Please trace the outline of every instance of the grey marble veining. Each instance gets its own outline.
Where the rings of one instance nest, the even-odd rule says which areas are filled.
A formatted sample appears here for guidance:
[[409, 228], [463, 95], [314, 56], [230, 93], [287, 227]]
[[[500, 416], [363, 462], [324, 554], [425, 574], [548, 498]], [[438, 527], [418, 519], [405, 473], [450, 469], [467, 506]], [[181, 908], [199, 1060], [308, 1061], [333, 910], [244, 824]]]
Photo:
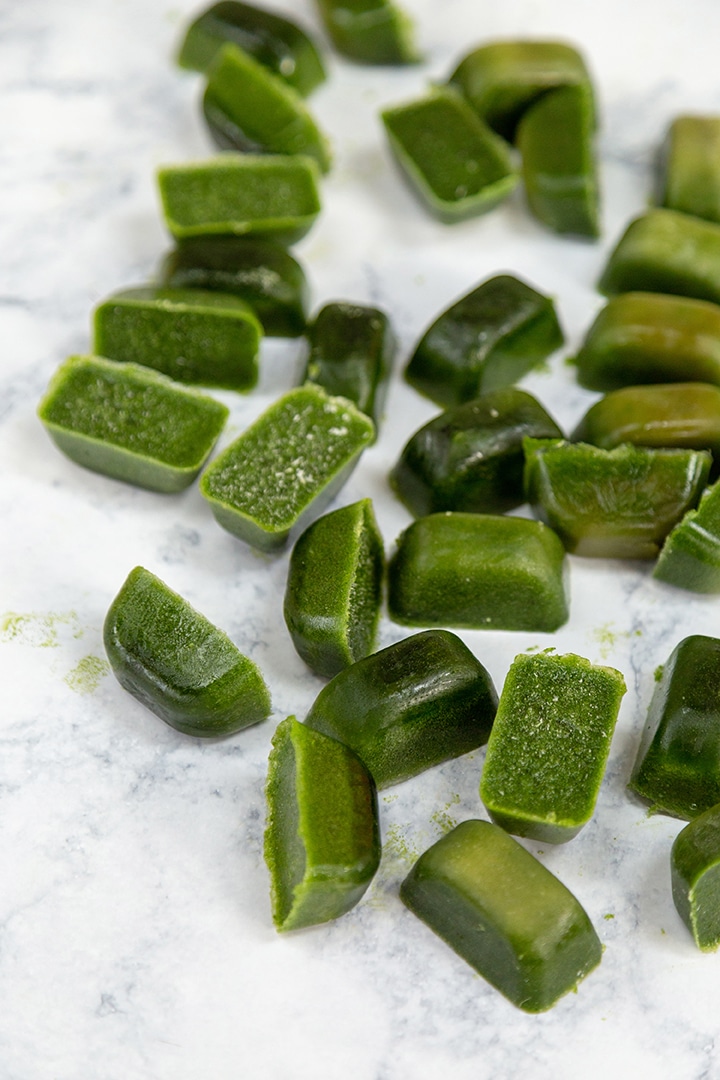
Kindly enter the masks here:
[[[526, 845], [580, 897], [606, 946], [601, 967], [546, 1015], [529, 1017], [508, 1004], [399, 903], [398, 886], [415, 857], [455, 822], [485, 814], [477, 795], [483, 750], [381, 793], [383, 864], [363, 903], [337, 923], [281, 938], [272, 927], [262, 846], [266, 760], [275, 723], [290, 712], [302, 718], [322, 685], [297, 658], [283, 624], [282, 603], [288, 556], [259, 556], [218, 528], [195, 487], [177, 497], [153, 495], [84, 471], [58, 454], [34, 413], [51, 373], [66, 354], [88, 350], [91, 308], [113, 290], [151, 279], [170, 243], [161, 222], [153, 172], [161, 164], [201, 158], [213, 151], [198, 116], [201, 79], [172, 65], [182, 28], [199, 7], [188, 0], [143, 4], [136, 0], [31, 0], [0, 8], [0, 320], [3, 348], [0, 364], [0, 672], [0, 1080], [305, 1080], [500, 1080], [652, 1075], [660, 1080], [719, 1077], [720, 956], [699, 954], [672, 906], [668, 850], [682, 823], [647, 813], [625, 790], [659, 666], [686, 634], [720, 632], [720, 601], [663, 587], [643, 564], [571, 559], [572, 618], [557, 634], [463, 633], [499, 687], [516, 653], [551, 646], [620, 668], [628, 684], [595, 817], [574, 841], [561, 847]], [[332, 298], [380, 304], [390, 314], [402, 347], [384, 428], [339, 497], [338, 505], [371, 494], [388, 550], [410, 519], [387, 486], [387, 473], [410, 434], [438, 411], [402, 382], [399, 366], [430, 319], [487, 275], [510, 270], [556, 298], [568, 345], [524, 383], [569, 430], [596, 396], [577, 386], [566, 362], [601, 303], [593, 285], [624, 224], [649, 202], [656, 146], [676, 112], [720, 110], [716, 55], [720, 10], [714, 0], [590, 4], [576, 0], [512, 0], [489, 6], [466, 0], [408, 0], [426, 56], [424, 65], [400, 71], [362, 69], [328, 55], [329, 80], [309, 101], [334, 145], [335, 167], [323, 184], [324, 212], [297, 250], [312, 284], [314, 309]], [[410, 99], [482, 40], [513, 36], [561, 37], [582, 47], [595, 77], [602, 117], [603, 236], [597, 245], [550, 236], [529, 218], [520, 193], [486, 217], [448, 228], [430, 220], [403, 183], [389, 156], [377, 115], [384, 105]], [[273, 694], [273, 718], [234, 737], [210, 743], [181, 737], [124, 693], [109, 672], [102, 646], [103, 615], [131, 567], [146, 565], [226, 631], [261, 667]], [[261, 383], [249, 396], [220, 395], [232, 410], [222, 447], [297, 379], [302, 357], [299, 342], [265, 342]], [[322, 36], [311, 0], [276, 4]], [[383, 618], [381, 646], [407, 633]]]

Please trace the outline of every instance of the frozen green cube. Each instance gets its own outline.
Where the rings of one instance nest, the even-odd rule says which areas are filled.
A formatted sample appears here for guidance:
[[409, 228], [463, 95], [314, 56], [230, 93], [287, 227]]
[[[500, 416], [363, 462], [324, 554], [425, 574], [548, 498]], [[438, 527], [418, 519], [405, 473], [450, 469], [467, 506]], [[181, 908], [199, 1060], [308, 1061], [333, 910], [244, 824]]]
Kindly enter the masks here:
[[445, 407], [473, 400], [482, 392], [513, 384], [544, 360], [563, 343], [563, 334], [558, 321], [553, 301], [514, 276], [503, 274], [487, 280], [462, 297], [441, 313], [422, 335], [405, 370], [405, 378], [418, 391]]
[[659, 203], [664, 206], [711, 221], [720, 222], [720, 115], [682, 115], [675, 118], [670, 126], [663, 149], [659, 188]]
[[720, 943], [720, 804], [712, 807], [686, 825], [677, 836], [671, 849], [671, 878], [673, 899], [678, 912], [692, 934], [696, 944], [703, 952], [716, 951]]
[[307, 384], [287, 393], [272, 405], [242, 434], [216, 458], [201, 478], [200, 489], [219, 523], [230, 532], [254, 546], [266, 551], [276, 550], [285, 545], [292, 531], [297, 533], [325, 508], [349, 476], [364, 448], [373, 441], [375, 429], [372, 421], [347, 400], [329, 395], [318, 386]]
[[158, 370], [179, 382], [243, 391], [251, 389], [258, 380], [258, 352], [263, 329], [249, 306], [237, 297], [207, 290], [145, 287], [129, 289], [113, 294], [96, 308], [94, 314], [94, 348], [96, 353], [118, 361], [133, 362]]
[[316, 162], [305, 155], [226, 153], [204, 161], [163, 167], [157, 173], [162, 208], [167, 226], [176, 239], [205, 235], [253, 235], [288, 243], [298, 240], [308, 232], [320, 211], [319, 174]]
[[602, 946], [587, 914], [573, 894], [539, 861], [499, 827], [483, 820], [467, 820], [454, 828], [421, 856], [401, 886], [401, 898], [408, 908], [423, 921], [480, 974], [516, 1006], [533, 1014], [550, 1008], [601, 962]]
[[509, 146], [485, 124], [459, 94], [449, 89], [438, 89], [422, 98], [384, 110], [381, 115], [394, 155], [410, 183], [430, 210], [443, 221], [454, 222], [487, 212], [508, 196], [518, 183], [518, 173], [512, 161]]
[[220, 0], [206, 9], [188, 26], [178, 54], [178, 63], [181, 67], [206, 72], [221, 47], [229, 41], [243, 49], [270, 70], [277, 74], [304, 96], [324, 81], [326, 76], [321, 56], [312, 39], [293, 21], [274, 12], [235, 0]]
[[650, 805], [652, 811], [690, 821], [720, 801], [720, 639], [702, 635], [692, 635], [680, 641], [664, 666], [652, 698], [632, 775], [628, 787]]
[[279, 154], [304, 154], [314, 159], [323, 172], [330, 168], [329, 143], [299, 94], [250, 55], [233, 44], [226, 44], [220, 49], [209, 70], [203, 102], [204, 113], [216, 142], [223, 149], [251, 150]]
[[216, 737], [231, 734], [265, 719], [270, 713], [270, 695], [255, 662], [242, 654], [228, 637], [161, 580], [143, 567], [136, 567], [130, 574], [108, 610], [104, 626], [104, 643], [109, 661], [120, 684], [143, 704], [171, 726], [188, 735], [203, 737]]
[[498, 704], [495, 689], [487, 670], [456, 635], [446, 630], [430, 630], [404, 639], [359, 660], [339, 672], [318, 695], [305, 721], [306, 725], [349, 746], [368, 767], [379, 789], [401, 782], [433, 766], [474, 750], [486, 742]]
[[209, 455], [227, 419], [228, 409], [218, 401], [173, 382], [162, 374], [138, 365], [120, 363], [100, 357], [74, 355], [57, 370], [38, 409], [38, 415], [58, 448], [75, 462], [100, 473], [158, 492], [178, 492], [192, 483]]
[[343, 915], [358, 903], [370, 884], [380, 861], [380, 841], [376, 787], [367, 769], [349, 748], [289, 717], [277, 726], [270, 755], [266, 791], [268, 812], [263, 853], [270, 872], [273, 919], [278, 931], [290, 931], [322, 923]]
[[613, 668], [596, 666], [580, 656], [542, 653], [517, 655], [511, 667], [501, 693], [496, 720], [490, 736], [479, 792], [493, 820], [510, 832], [544, 842], [561, 843], [573, 838], [592, 816], [602, 779], [622, 697], [627, 689], [622, 674]]
[[430, 514], [413, 522], [401, 535], [388, 567], [388, 606], [391, 619], [407, 626], [444, 626], [473, 629], [555, 631], [568, 620], [565, 552], [557, 535], [541, 523], [518, 517], [458, 512]]
[[285, 621], [297, 652], [315, 673], [329, 677], [371, 652], [374, 646], [380, 609], [385, 562], [383, 544], [370, 499], [366, 498], [328, 513], [314, 521], [297, 540], [290, 559], [283, 607]]
[[712, 594], [720, 593], [720, 481], [706, 489], [696, 510], [690, 510], [675, 527], [668, 536], [658, 558], [653, 574], [657, 579], [693, 592]]

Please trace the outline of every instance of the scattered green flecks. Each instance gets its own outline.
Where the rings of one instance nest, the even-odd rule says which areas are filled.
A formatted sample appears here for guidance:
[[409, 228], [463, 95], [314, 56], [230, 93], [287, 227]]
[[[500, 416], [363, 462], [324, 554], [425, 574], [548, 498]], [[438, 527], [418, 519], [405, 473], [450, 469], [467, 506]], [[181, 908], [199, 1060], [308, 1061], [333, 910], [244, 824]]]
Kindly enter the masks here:
[[398, 796], [397, 794], [390, 794], [386, 795], [382, 796], [384, 804], [389, 804], [397, 800]]
[[642, 636], [642, 629], [635, 629], [631, 631], [621, 631], [614, 629], [614, 625], [611, 621], [598, 627], [591, 632], [591, 636], [600, 647], [600, 655], [602, 659], [608, 659], [614, 649], [619, 641]]
[[431, 820], [439, 830], [441, 835], [448, 833], [457, 826], [458, 822], [449, 812], [450, 808], [460, 802], [460, 795], [454, 794], [444, 808], [436, 810], [431, 816]]
[[65, 677], [65, 681], [70, 688], [77, 693], [85, 695], [94, 693], [102, 679], [110, 673], [110, 666], [106, 660], [92, 655], [88, 655], [82, 658], [76, 666]]
[[386, 857], [411, 864], [417, 861], [421, 852], [409, 842], [407, 832], [402, 826], [392, 825], [388, 828], [383, 850]]
[[6, 612], [0, 616], [0, 643], [14, 643], [43, 648], [58, 647], [61, 628], [67, 628], [75, 639], [82, 637], [84, 632], [74, 611], [66, 613], [26, 613]]

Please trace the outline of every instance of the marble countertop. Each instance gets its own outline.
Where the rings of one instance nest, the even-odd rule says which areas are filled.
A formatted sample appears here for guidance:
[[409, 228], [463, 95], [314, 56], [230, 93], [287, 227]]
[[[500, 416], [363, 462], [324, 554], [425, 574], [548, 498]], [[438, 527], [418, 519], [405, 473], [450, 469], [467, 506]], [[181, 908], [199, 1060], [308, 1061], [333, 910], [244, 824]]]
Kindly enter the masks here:
[[[113, 290], [151, 280], [169, 243], [159, 216], [155, 168], [212, 153], [199, 116], [200, 77], [177, 69], [172, 59], [185, 23], [199, 8], [189, 0], [28, 1], [0, 8], [0, 327], [0, 579], [0, 1080], [311, 1080], [469, 1080], [523, 1077], [552, 1080], [605, 1075], [680, 1080], [719, 1076], [720, 956], [699, 953], [672, 905], [668, 850], [682, 823], [647, 812], [625, 792], [658, 667], [688, 633], [719, 633], [720, 599], [695, 597], [653, 581], [645, 564], [571, 558], [571, 618], [557, 634], [462, 633], [499, 687], [516, 653], [551, 646], [620, 668], [628, 684], [595, 817], [574, 841], [557, 849], [527, 844], [581, 899], [606, 946], [601, 966], [547, 1014], [529, 1017], [511, 1006], [401, 905], [397, 889], [416, 856], [456, 821], [486, 815], [477, 795], [482, 750], [380, 794], [384, 852], [380, 872], [361, 905], [336, 923], [280, 938], [272, 927], [262, 846], [266, 760], [275, 723], [290, 712], [302, 718], [322, 685], [295, 655], [281, 616], [287, 556], [260, 557], [217, 526], [194, 486], [181, 496], [157, 496], [84, 471], [56, 452], [34, 413], [53, 370], [68, 354], [88, 351], [90, 310]], [[496, 271], [511, 271], [556, 298], [568, 346], [523, 383], [570, 429], [596, 396], [578, 387], [566, 362], [602, 302], [593, 285], [619, 232], [652, 196], [652, 160], [669, 121], [681, 111], [720, 112], [716, 51], [720, 30], [718, 1], [518, 0], [482, 5], [470, 0], [407, 0], [426, 58], [405, 71], [361, 69], [328, 54], [329, 79], [309, 103], [333, 142], [336, 166], [323, 184], [324, 210], [316, 226], [296, 249], [311, 281], [314, 309], [330, 298], [375, 303], [389, 312], [402, 346], [383, 430], [338, 499], [338, 505], [371, 494], [388, 550], [410, 519], [387, 487], [387, 473], [410, 434], [438, 410], [403, 383], [399, 372], [417, 335], [451, 301]], [[414, 97], [476, 44], [499, 37], [563, 37], [583, 49], [594, 75], [601, 108], [603, 238], [596, 244], [550, 236], [527, 215], [521, 192], [484, 218], [449, 227], [432, 221], [406, 188], [391, 162], [377, 115], [381, 106]], [[105, 611], [130, 569], [139, 563], [155, 572], [224, 630], [262, 669], [273, 695], [273, 718], [234, 737], [209, 743], [181, 736], [125, 694], [108, 670], [100, 637]], [[297, 341], [265, 342], [260, 385], [250, 396], [220, 395], [232, 409], [224, 445], [299, 377], [301, 354]], [[276, 4], [322, 36], [311, 0]], [[382, 618], [380, 644], [400, 639], [407, 631]]]

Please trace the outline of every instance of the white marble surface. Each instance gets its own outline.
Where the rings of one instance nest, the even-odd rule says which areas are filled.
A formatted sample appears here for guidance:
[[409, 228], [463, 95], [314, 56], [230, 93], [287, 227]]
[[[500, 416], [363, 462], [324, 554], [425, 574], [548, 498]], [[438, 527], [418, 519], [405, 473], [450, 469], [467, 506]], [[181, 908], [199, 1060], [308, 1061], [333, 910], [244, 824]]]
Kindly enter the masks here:
[[[621, 668], [629, 683], [595, 817], [575, 841], [539, 856], [581, 898], [607, 947], [600, 968], [546, 1015], [528, 1017], [508, 1004], [401, 906], [396, 891], [412, 860], [453, 821], [484, 814], [477, 793], [482, 752], [429, 772], [381, 796], [384, 862], [364, 902], [338, 923], [281, 939], [272, 929], [262, 848], [265, 764], [275, 722], [290, 711], [302, 717], [321, 686], [293, 653], [280, 610], [288, 557], [262, 559], [217, 527], [194, 487], [179, 498], [142, 492], [82, 470], [60, 456], [39, 426], [34, 409], [55, 366], [71, 352], [87, 351], [90, 310], [111, 290], [148, 280], [167, 246], [154, 185], [154, 168], [211, 152], [197, 112], [200, 78], [174, 68], [171, 58], [185, 21], [198, 7], [189, 0], [27, 0], [0, 6], [0, 341], [0, 532], [2, 708], [0, 712], [0, 1080], [337, 1080], [629, 1077], [687, 1080], [719, 1076], [720, 955], [700, 955], [674, 910], [669, 889], [669, 849], [681, 823], [645, 813], [624, 791], [658, 666], [688, 632], [720, 633], [720, 600], [695, 598], [652, 581], [647, 565], [571, 559], [571, 621], [555, 635], [468, 633], [463, 636], [500, 684], [514, 655], [533, 646], [572, 650]], [[592, 400], [564, 362], [602, 301], [592, 288], [612, 241], [650, 196], [652, 155], [669, 120], [682, 110], [720, 111], [720, 8], [715, 0], [603, 0], [408, 1], [427, 61], [402, 72], [360, 69], [329, 56], [330, 79], [310, 103], [335, 144], [336, 166], [324, 184], [325, 209], [317, 226], [297, 248], [312, 282], [314, 306], [334, 297], [379, 303], [392, 315], [405, 358], [420, 330], [450, 301], [495, 271], [512, 271], [556, 297], [569, 345], [526, 383], [565, 426], [572, 426]], [[602, 112], [603, 241], [595, 245], [546, 235], [526, 214], [521, 194], [485, 218], [449, 228], [432, 222], [401, 183], [387, 153], [376, 112], [382, 105], [414, 96], [477, 42], [509, 36], [563, 37], [583, 48], [595, 76]], [[204, 744], [172, 731], [123, 692], [104, 664], [100, 630], [107, 606], [130, 569], [139, 562], [158, 574], [231, 635], [259, 663], [273, 692], [273, 719], [225, 741]], [[386, 473], [411, 431], [437, 411], [395, 377], [385, 427], [339, 499], [344, 503], [371, 493], [388, 547], [410, 518], [387, 491]], [[298, 344], [271, 341], [264, 351], [262, 385], [246, 399], [223, 395], [233, 409], [226, 442], [297, 378]], [[311, 0], [289, 0], [277, 6], [318, 27]], [[405, 633], [384, 618], [380, 638], [386, 645]]]

